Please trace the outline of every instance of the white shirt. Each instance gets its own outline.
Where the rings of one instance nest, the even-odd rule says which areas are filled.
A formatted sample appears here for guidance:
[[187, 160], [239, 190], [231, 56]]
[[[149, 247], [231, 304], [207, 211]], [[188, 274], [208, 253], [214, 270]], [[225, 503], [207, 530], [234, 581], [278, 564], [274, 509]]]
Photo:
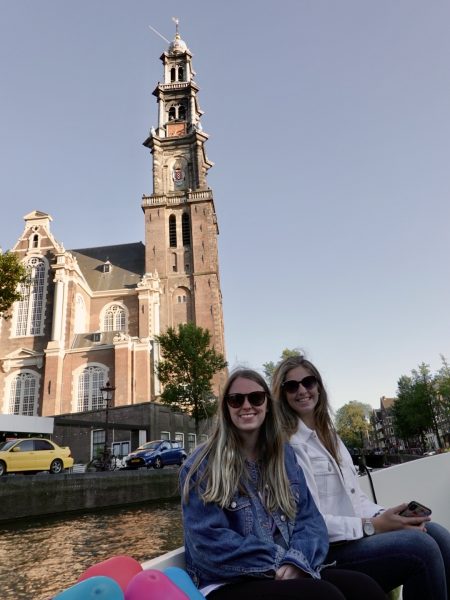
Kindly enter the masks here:
[[339, 466], [323, 445], [315, 431], [309, 429], [300, 418], [297, 432], [290, 438], [290, 443], [296, 454], [297, 460], [304, 472], [309, 489], [320, 512], [321, 512], [327, 526], [330, 542], [359, 539], [363, 537], [362, 518], [370, 518], [383, 508], [370, 500], [360, 488], [357, 473], [351, 457], [342, 441], [338, 436], [338, 450], [342, 461]]

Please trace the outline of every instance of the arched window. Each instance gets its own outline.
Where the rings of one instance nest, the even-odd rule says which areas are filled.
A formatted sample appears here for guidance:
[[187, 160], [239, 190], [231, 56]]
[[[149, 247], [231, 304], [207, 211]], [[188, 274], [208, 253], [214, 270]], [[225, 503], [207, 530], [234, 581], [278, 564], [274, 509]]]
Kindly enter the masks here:
[[170, 247], [177, 247], [177, 240], [176, 223], [176, 219], [175, 215], [171, 214], [169, 218], [169, 243]]
[[171, 120], [175, 120], [176, 116], [176, 110], [174, 106], [172, 106], [169, 110], [169, 121]]
[[30, 372], [22, 372], [12, 380], [10, 388], [9, 403], [8, 410], [9, 414], [33, 416], [37, 414], [38, 400], [38, 376]]
[[190, 225], [190, 219], [188, 213], [183, 213], [182, 218], [182, 232], [183, 246], [188, 246], [191, 244]]
[[104, 402], [100, 388], [103, 387], [106, 381], [106, 368], [99, 366], [90, 366], [85, 368], [78, 377], [77, 388], [77, 412], [81, 412], [89, 410], [96, 410], [104, 408]]
[[74, 333], [82, 333], [87, 331], [86, 324], [86, 309], [84, 300], [82, 294], [77, 294], [75, 304], [75, 312]]
[[184, 70], [182, 66], [179, 66], [178, 69], [178, 81], [183, 81], [184, 79]]
[[125, 331], [126, 327], [126, 320], [125, 309], [119, 305], [115, 304], [110, 306], [105, 310], [103, 322], [103, 331]]
[[174, 290], [172, 300], [173, 327], [181, 323], [186, 323], [193, 320], [191, 294], [187, 288], [179, 287]]
[[183, 120], [185, 120], [186, 116], [186, 110], [185, 106], [181, 105], [179, 105], [178, 108], [178, 119]]
[[175, 67], [172, 67], [170, 71], [170, 78], [171, 82], [175, 82], [176, 75], [176, 71]]
[[33, 237], [32, 246], [34, 248], [38, 248], [39, 246], [39, 237], [36, 233]]
[[47, 273], [46, 264], [42, 258], [32, 257], [28, 262], [29, 281], [25, 284], [22, 284], [20, 290], [22, 298], [17, 304], [16, 335], [21, 336], [41, 335], [43, 333], [44, 317], [44, 302], [45, 298]]

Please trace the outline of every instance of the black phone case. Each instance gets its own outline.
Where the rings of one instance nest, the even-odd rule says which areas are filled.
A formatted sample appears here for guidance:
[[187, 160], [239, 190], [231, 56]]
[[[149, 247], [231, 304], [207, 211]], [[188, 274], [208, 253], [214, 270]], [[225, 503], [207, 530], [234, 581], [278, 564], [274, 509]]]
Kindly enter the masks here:
[[411, 501], [408, 505], [406, 509], [399, 513], [401, 516], [412, 517], [426, 517], [431, 515], [431, 510], [420, 503], [416, 501]]

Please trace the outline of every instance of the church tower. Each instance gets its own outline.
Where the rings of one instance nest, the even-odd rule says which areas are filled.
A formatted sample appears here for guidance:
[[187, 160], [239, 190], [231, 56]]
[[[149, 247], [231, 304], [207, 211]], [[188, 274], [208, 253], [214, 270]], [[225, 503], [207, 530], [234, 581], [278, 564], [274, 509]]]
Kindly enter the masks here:
[[197, 96], [199, 89], [194, 79], [195, 73], [192, 67], [192, 55], [186, 44], [180, 37], [177, 26], [175, 38], [161, 57], [164, 71], [164, 81], [159, 83], [153, 93], [158, 103], [158, 127], [152, 129], [144, 145], [150, 149], [153, 159], [153, 195], [142, 197], [142, 207], [145, 217], [145, 267], [147, 273], [159, 278], [160, 284], [160, 331], [190, 321], [210, 331], [213, 345], [217, 351], [225, 354], [222, 301], [220, 286], [217, 243], [218, 227], [212, 191], [207, 184], [207, 171], [214, 165], [206, 156], [205, 145], [209, 135], [203, 132], [200, 120], [203, 112], [200, 108]]

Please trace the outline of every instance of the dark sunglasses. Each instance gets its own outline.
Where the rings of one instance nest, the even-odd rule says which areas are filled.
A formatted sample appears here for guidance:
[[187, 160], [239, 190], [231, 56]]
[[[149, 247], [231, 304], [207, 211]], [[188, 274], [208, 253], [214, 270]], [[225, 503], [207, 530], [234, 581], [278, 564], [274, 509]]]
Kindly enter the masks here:
[[293, 380], [288, 380], [283, 382], [282, 386], [285, 391], [292, 394], [297, 392], [299, 388], [300, 384], [307, 390], [311, 390], [314, 386], [318, 384], [317, 378], [313, 375], [305, 376], [301, 381]]
[[225, 398], [228, 405], [233, 408], [238, 408], [242, 407], [244, 403], [246, 398], [252, 406], [261, 406], [266, 399], [266, 392], [262, 391], [256, 391], [246, 394], [237, 393], [233, 394], [228, 394]]

